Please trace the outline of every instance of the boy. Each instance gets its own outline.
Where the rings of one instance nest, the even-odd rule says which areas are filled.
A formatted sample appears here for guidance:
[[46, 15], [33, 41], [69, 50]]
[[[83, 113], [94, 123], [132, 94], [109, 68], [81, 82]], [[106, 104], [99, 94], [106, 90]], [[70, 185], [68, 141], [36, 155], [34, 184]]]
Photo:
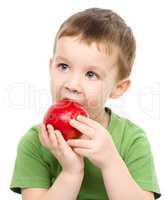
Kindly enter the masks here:
[[42, 122], [39, 126], [34, 126], [24, 135], [19, 143], [16, 161], [11, 185], [11, 189], [17, 193], [21, 193], [24, 200], [53, 200], [57, 199], [64, 200], [82, 199], [117, 200], [150, 200], [161, 197], [155, 171], [152, 154], [150, 148], [146, 135], [142, 129], [127, 119], [123, 118], [112, 112], [110, 108], [104, 106], [106, 102], [109, 98], [118, 98], [127, 90], [131, 82], [129, 78], [134, 60], [136, 46], [134, 37], [131, 30], [120, 16], [109, 9], [91, 8], [75, 14], [66, 20], [61, 26], [56, 36], [54, 45], [53, 56], [50, 60], [50, 68], [52, 103], [56, 102], [63, 99], [69, 99], [82, 104], [89, 114], [89, 118], [81, 116], [74, 120], [70, 120], [70, 125], [82, 132], [82, 138], [65, 141], [62, 136], [59, 130], [54, 130], [52, 126], [48, 124], [47, 129]]

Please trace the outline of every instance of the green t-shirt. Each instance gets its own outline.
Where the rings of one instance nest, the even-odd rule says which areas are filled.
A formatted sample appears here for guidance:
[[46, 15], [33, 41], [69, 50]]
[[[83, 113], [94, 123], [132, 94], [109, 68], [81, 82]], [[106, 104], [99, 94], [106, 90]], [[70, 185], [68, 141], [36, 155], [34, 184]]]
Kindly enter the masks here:
[[[108, 112], [111, 116], [108, 128], [107, 129], [112, 136], [113, 141], [117, 149], [127, 166], [129, 171], [133, 178], [142, 189], [148, 191], [154, 192], [156, 198], [160, 198], [160, 192], [155, 170], [154, 166], [153, 157], [148, 140], [144, 131], [139, 127], [127, 119], [121, 117], [114, 113], [107, 107], [105, 107], [106, 112]], [[53, 183], [59, 174], [61, 170], [61, 166], [53, 155], [46, 148], [42, 146], [39, 140], [39, 131], [37, 126], [32, 126], [22, 138], [19, 142], [17, 151], [17, 155], [11, 183], [10, 188], [13, 192], [21, 193], [21, 188], [49, 188]], [[91, 199], [96, 200], [108, 200], [101, 173], [100, 169], [96, 167], [85, 157], [85, 172], [83, 181], [81, 187], [80, 191], [77, 198], [79, 200]]]

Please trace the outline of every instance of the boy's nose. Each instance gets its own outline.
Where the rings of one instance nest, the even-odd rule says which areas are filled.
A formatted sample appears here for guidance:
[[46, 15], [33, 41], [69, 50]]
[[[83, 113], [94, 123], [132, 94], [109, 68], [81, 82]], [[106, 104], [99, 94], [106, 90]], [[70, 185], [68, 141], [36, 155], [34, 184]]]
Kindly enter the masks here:
[[75, 78], [72, 78], [69, 80], [67, 82], [65, 86], [65, 88], [71, 93], [75, 93], [73, 94], [79, 93], [77, 94], [81, 93], [80, 83], [80, 79], [77, 77], [73, 77]]
[[70, 88], [71, 87], [66, 87], [66, 89], [71, 93], [73, 93], [76, 94], [80, 92], [76, 89]]

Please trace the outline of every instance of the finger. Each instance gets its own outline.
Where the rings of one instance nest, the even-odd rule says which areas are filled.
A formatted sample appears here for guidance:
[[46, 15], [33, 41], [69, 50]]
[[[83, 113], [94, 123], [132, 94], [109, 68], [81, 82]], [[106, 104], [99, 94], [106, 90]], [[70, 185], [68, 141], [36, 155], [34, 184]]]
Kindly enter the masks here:
[[100, 124], [96, 121], [88, 117], [86, 117], [82, 115], [78, 115], [76, 119], [79, 121], [84, 123], [92, 128], [96, 129], [100, 128]]
[[66, 142], [64, 138], [59, 130], [54, 131], [56, 132], [57, 143], [58, 143], [59, 148], [63, 148], [66, 147]]
[[91, 149], [77, 148], [73, 148], [73, 152], [74, 151], [78, 154], [82, 156], [88, 157], [88, 155], [89, 157], [92, 151]]
[[64, 148], [72, 149], [71, 148], [66, 142], [63, 136], [62, 137], [62, 133], [58, 130], [54, 130], [54, 129], [52, 125], [48, 125], [48, 127], [50, 134], [50, 138], [53, 146], [56, 151], [56, 152], [60, 150], [60, 151], [62, 150], [63, 152]]
[[50, 147], [51, 144], [50, 143], [48, 133], [44, 124], [41, 124], [40, 128], [41, 127], [40, 131], [41, 129], [40, 133], [40, 137], [41, 141], [42, 142], [44, 146], [49, 147]]
[[88, 149], [92, 148], [92, 143], [94, 142], [90, 140], [76, 139], [71, 139], [73, 140], [68, 140], [67, 142], [70, 146], [75, 147], [84, 148], [88, 148]]
[[58, 145], [55, 131], [52, 125], [48, 124], [47, 127], [49, 133], [49, 137], [50, 141], [54, 148], [57, 148]]
[[70, 125], [77, 129], [83, 134], [89, 137], [90, 138], [94, 138], [95, 135], [93, 129], [87, 125], [80, 122], [74, 119], [73, 119], [71, 120], [70, 121]]

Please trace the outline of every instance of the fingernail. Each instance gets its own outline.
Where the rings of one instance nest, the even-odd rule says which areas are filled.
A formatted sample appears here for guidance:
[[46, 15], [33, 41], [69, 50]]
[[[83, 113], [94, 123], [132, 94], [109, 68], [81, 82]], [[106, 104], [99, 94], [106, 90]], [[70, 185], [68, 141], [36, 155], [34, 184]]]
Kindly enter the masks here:
[[77, 118], [79, 120], [83, 117], [80, 115], [78, 115]]
[[62, 133], [58, 130], [55, 130], [56, 135], [57, 134], [61, 134]]
[[70, 122], [71, 124], [75, 122], [75, 119], [71, 119]]
[[48, 127], [52, 129], [54, 127], [50, 124], [48, 124], [47, 127], [48, 129]]

